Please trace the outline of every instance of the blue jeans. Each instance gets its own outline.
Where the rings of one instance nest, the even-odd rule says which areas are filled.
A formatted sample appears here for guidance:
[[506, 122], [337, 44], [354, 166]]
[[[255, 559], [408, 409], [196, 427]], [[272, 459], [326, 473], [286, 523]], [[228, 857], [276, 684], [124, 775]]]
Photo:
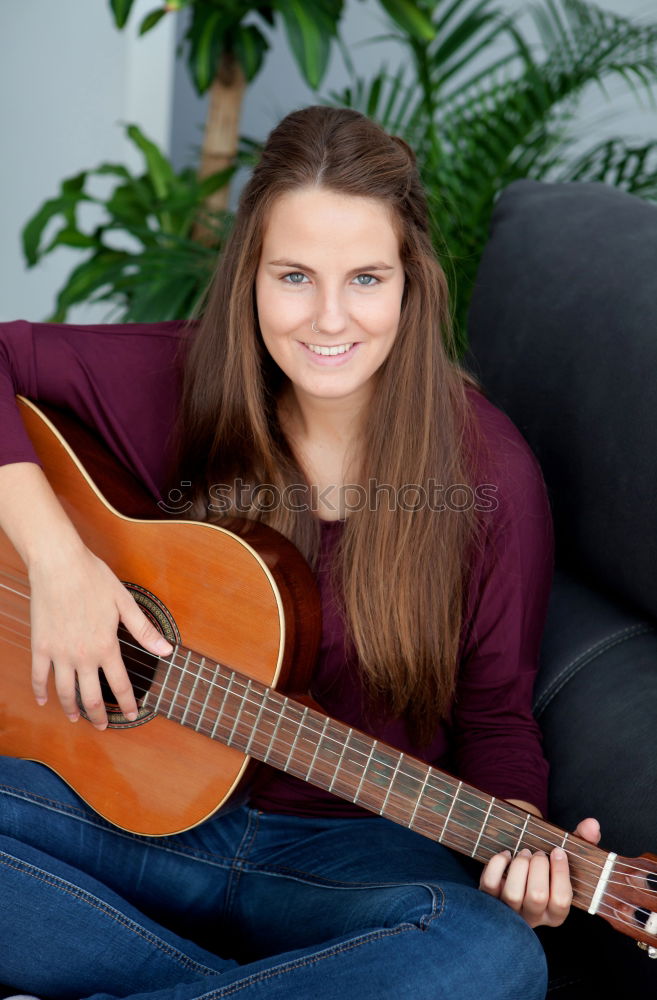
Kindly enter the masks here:
[[320, 997], [324, 1000], [482, 1000], [543, 1000], [547, 987], [546, 960], [538, 937], [518, 914], [477, 888], [480, 865], [381, 817], [340, 819], [287, 816], [239, 806], [179, 835], [161, 838], [139, 837], [113, 827], [90, 810], [66, 784], [41, 764], [0, 757], [0, 981], [18, 990], [50, 998], [146, 997], [150, 1000], [212, 1000], [239, 995], [266, 1000]]

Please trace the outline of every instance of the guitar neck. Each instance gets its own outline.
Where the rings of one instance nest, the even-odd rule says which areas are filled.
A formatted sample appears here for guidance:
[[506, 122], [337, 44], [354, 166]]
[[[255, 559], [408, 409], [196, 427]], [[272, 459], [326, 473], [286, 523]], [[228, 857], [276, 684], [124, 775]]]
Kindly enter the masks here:
[[409, 828], [483, 863], [507, 848], [514, 857], [522, 848], [549, 853], [556, 845], [568, 849], [574, 905], [594, 913], [608, 877], [607, 853], [515, 806], [491, 796], [441, 770], [427, 764], [222, 665], [209, 660], [179, 645], [168, 661], [160, 660], [142, 706], [285, 772]]

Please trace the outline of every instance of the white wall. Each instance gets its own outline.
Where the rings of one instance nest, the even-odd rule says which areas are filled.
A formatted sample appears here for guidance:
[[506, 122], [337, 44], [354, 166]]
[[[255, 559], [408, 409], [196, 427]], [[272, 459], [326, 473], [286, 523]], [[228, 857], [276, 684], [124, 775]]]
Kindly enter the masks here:
[[[142, 163], [125, 137], [120, 122], [136, 122], [148, 136], [168, 149], [171, 125], [175, 25], [172, 18], [164, 20], [153, 32], [140, 39], [135, 36], [140, 18], [154, 7], [153, 0], [138, 0], [126, 30], [116, 30], [107, 0], [0, 0], [0, 292], [0, 319], [43, 319], [53, 309], [56, 293], [73, 267], [81, 260], [80, 253], [61, 247], [32, 270], [25, 268], [19, 233], [29, 217], [47, 199], [56, 195], [62, 179], [107, 161], [123, 163], [134, 169]], [[93, 307], [82, 305], [70, 311], [70, 322], [101, 322], [108, 311], [106, 304]]]

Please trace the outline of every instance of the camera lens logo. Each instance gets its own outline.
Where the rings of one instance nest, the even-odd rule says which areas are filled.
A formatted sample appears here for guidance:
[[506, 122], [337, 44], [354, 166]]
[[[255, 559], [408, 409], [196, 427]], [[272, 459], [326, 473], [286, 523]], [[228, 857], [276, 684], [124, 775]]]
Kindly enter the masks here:
[[184, 488], [191, 488], [191, 481], [181, 481], [180, 485], [182, 489], [174, 488], [168, 492], [166, 500], [159, 500], [156, 505], [168, 514], [179, 515], [186, 513], [192, 507], [192, 503], [191, 499], [185, 499], [185, 495]]

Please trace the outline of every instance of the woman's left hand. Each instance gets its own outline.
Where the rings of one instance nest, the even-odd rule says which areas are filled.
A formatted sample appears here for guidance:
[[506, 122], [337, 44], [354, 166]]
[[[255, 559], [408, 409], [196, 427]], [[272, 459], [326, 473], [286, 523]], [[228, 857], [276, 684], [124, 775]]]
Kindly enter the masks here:
[[[482, 871], [479, 888], [483, 891], [500, 899], [521, 915], [532, 928], [540, 925], [559, 926], [565, 919], [570, 909], [573, 894], [570, 880], [567, 854], [556, 847], [548, 857], [543, 851], [533, 852], [523, 848], [511, 861], [511, 853], [506, 851], [493, 855]], [[600, 838], [599, 822], [593, 818], [587, 818], [580, 822], [574, 832], [578, 836], [596, 845]]]

